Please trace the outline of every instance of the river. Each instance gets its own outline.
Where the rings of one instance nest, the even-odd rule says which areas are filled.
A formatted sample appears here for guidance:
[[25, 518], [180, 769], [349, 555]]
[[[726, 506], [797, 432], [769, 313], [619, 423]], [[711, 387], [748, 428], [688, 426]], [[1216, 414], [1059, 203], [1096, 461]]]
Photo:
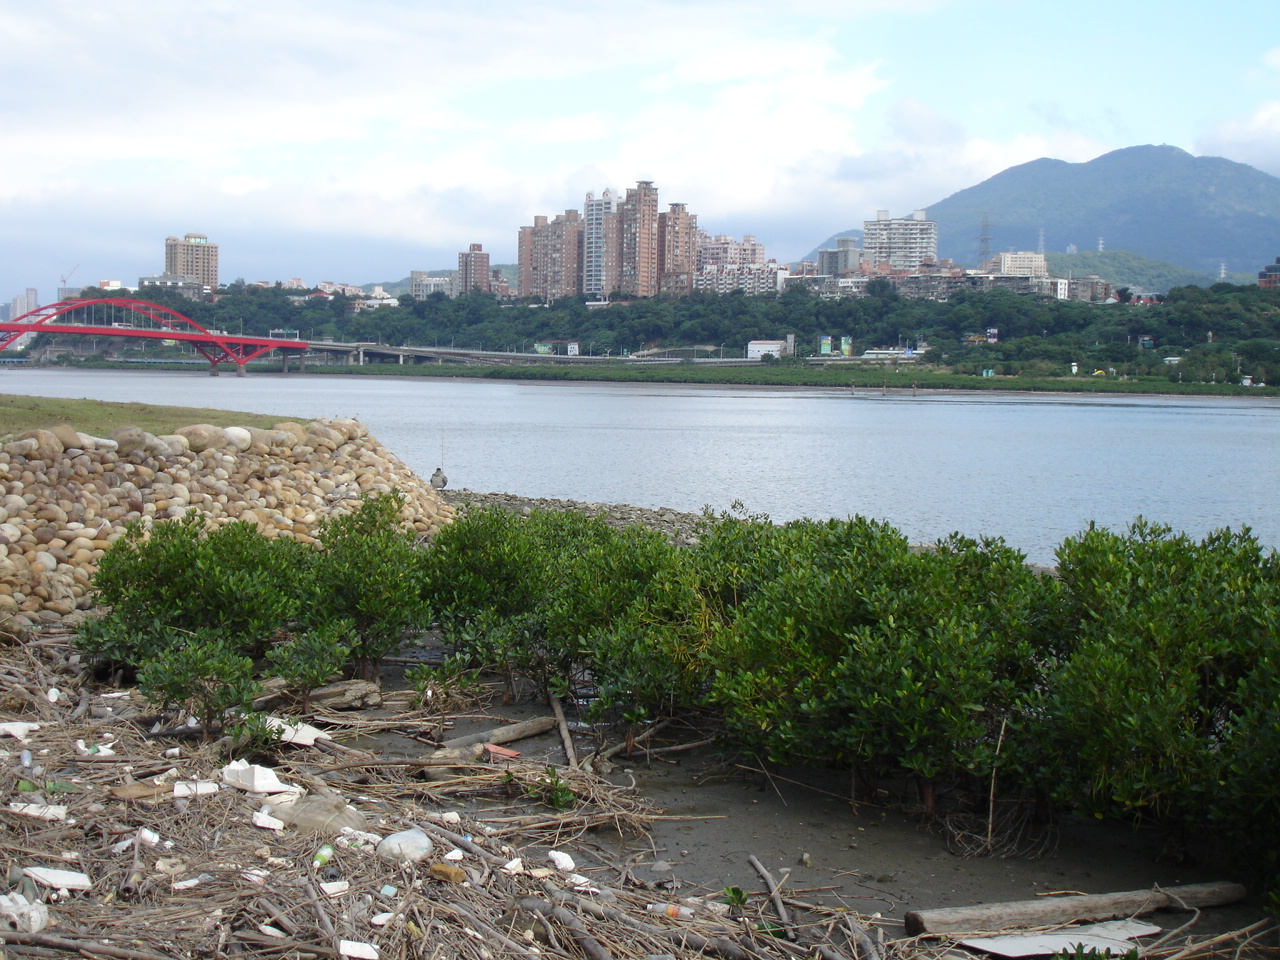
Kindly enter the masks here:
[[991, 394], [852, 395], [842, 390], [682, 385], [560, 383], [387, 377], [257, 374], [211, 378], [202, 372], [122, 372], [32, 368], [0, 370], [0, 391], [14, 394], [171, 404], [278, 413], [283, 418], [357, 416], [390, 449], [425, 477], [442, 462], [452, 487], [695, 511], [724, 510], [739, 500], [747, 511], [780, 520], [861, 514], [890, 521], [914, 541], [930, 541], [956, 530], [971, 536], [1000, 536], [1034, 562], [1051, 563], [1056, 545], [1091, 522], [1119, 529], [1140, 515], [1199, 537], [1216, 528], [1249, 526], [1267, 547], [1280, 546], [1280, 402], [1271, 399]]

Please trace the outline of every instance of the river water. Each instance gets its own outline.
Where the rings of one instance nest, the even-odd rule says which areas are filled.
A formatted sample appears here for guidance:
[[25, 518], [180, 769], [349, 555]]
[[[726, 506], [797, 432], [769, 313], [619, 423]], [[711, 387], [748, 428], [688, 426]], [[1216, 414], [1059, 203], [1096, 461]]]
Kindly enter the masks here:
[[891, 395], [815, 389], [533, 382], [268, 374], [210, 377], [202, 372], [90, 372], [55, 369], [0, 369], [0, 392], [211, 407], [279, 414], [283, 418], [357, 416], [389, 448], [425, 477], [441, 462], [453, 487], [691, 511], [728, 509], [734, 502], [776, 520], [861, 514], [889, 521], [915, 541], [930, 541], [956, 530], [971, 536], [1001, 536], [1035, 562], [1051, 563], [1057, 544], [1090, 522], [1121, 529], [1139, 514], [1199, 537], [1216, 528], [1249, 526], [1268, 548], [1280, 543], [1280, 402], [1268, 399], [933, 394]]

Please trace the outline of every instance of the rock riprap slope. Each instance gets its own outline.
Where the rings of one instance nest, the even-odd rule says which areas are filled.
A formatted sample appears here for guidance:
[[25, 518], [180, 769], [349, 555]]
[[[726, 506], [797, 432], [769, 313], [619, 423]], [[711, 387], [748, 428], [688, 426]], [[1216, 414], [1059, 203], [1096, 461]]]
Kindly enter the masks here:
[[306, 543], [316, 542], [320, 520], [354, 510], [363, 495], [400, 490], [406, 499], [402, 517], [426, 538], [454, 517], [453, 508], [354, 419], [331, 419], [303, 425], [284, 421], [271, 430], [198, 424], [158, 438], [135, 427], [118, 427], [109, 438], [94, 438], [66, 426], [31, 431], [0, 445], [0, 621], [11, 629], [59, 619], [92, 606], [92, 582], [99, 560], [131, 523], [181, 518], [196, 510], [215, 525], [241, 520], [254, 523], [267, 537], [290, 537]]

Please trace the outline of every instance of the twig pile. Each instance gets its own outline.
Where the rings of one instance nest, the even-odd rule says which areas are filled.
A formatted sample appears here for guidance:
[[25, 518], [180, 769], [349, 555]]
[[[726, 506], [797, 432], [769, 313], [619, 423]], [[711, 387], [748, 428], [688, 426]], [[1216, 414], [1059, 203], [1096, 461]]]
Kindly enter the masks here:
[[[495, 958], [499, 957], [618, 958], [717, 956], [729, 960], [818, 957], [824, 960], [889, 960], [931, 955], [938, 941], [886, 941], [873, 922], [856, 916], [833, 893], [826, 903], [797, 901], [761, 867], [767, 888], [731, 905], [723, 895], [684, 898], [634, 878], [631, 868], [596, 842], [595, 830], [641, 836], [656, 813], [635, 792], [580, 769], [515, 762], [492, 764], [387, 758], [331, 740], [282, 748], [270, 765], [280, 780], [328, 801], [342, 816], [312, 832], [270, 823], [271, 798], [223, 782], [226, 743], [201, 743], [195, 730], [188, 736], [152, 736], [150, 710], [136, 692], [96, 689], [78, 667], [64, 631], [0, 648], [0, 788], [7, 797], [0, 814], [0, 844], [7, 870], [3, 892], [48, 906], [50, 925], [32, 930], [21, 904], [0, 918], [0, 949], [9, 957], [77, 956], [141, 960], [207, 957]], [[418, 862], [392, 862], [374, 851], [378, 838], [415, 826], [434, 842], [434, 852]], [[389, 719], [388, 724], [426, 723], [420, 712]], [[551, 795], [568, 802], [562, 811], [546, 805]], [[1207, 949], [1227, 953], [1225, 941]]]

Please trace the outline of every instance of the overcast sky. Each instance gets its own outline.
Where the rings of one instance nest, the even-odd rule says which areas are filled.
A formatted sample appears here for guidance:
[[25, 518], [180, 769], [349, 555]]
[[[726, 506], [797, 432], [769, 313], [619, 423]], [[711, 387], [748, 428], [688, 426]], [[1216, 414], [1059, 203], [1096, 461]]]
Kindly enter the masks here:
[[455, 267], [457, 250], [480, 241], [498, 263], [514, 261], [518, 226], [581, 204], [585, 192], [655, 180], [662, 202], [684, 201], [711, 233], [754, 234], [785, 261], [886, 208], [901, 216], [1022, 162], [1046, 156], [1079, 162], [1136, 143], [1169, 143], [1196, 154], [1225, 156], [1280, 176], [1280, 42], [1274, 0], [1046, 3], [1041, 0], [850, 0], [804, 5], [750, 0], [610, 3], [569, 0], [511, 0], [479, 4], [422, 0], [211, 0], [186, 4], [164, 0], [0, 0], [0, 301], [33, 286], [48, 303], [65, 273], [76, 286], [162, 272], [164, 236], [198, 231], [219, 244], [222, 279], [372, 282], [404, 278], [410, 270]]

